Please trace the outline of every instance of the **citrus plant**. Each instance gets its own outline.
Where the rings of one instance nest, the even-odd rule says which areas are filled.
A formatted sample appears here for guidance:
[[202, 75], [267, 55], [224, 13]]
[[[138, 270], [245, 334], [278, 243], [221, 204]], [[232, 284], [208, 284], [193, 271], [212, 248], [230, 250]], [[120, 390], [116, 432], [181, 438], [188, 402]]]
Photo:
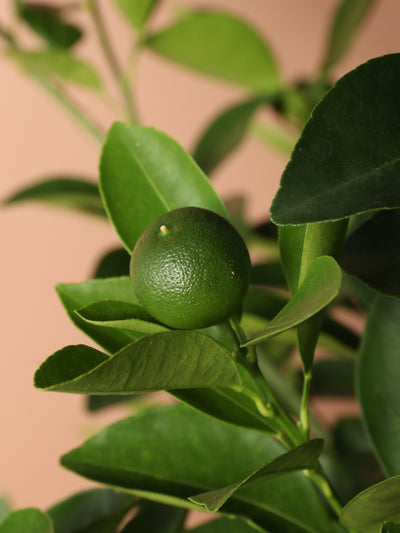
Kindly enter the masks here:
[[[38, 368], [33, 379], [37, 389], [86, 395], [93, 410], [111, 402], [134, 401], [136, 396], [164, 390], [174, 399], [173, 405], [158, 405], [111, 425], [61, 458], [62, 466], [105, 487], [78, 493], [45, 511], [31, 508], [12, 511], [0, 506], [0, 533], [156, 532], [173, 533], [188, 531], [186, 516], [193, 510], [208, 512], [213, 520], [189, 531], [233, 533], [386, 533], [400, 531], [400, 370], [399, 193], [400, 128], [400, 53], [373, 58], [334, 82], [331, 70], [347, 51], [358, 27], [375, 3], [370, 0], [339, 1], [323, 64], [314, 79], [291, 85], [284, 84], [268, 44], [246, 22], [230, 14], [212, 10], [188, 11], [169, 26], [150, 32], [154, 0], [113, 2], [134, 28], [136, 53], [145, 49], [191, 69], [246, 88], [248, 99], [222, 112], [203, 133], [191, 155], [164, 132], [138, 124], [129, 74], [117, 66], [96, 1], [86, 2], [119, 85], [126, 121], [116, 121], [105, 136], [69, 99], [63, 85], [74, 82], [96, 90], [102, 84], [96, 72], [73, 51], [82, 31], [65, 17], [66, 9], [18, 0], [17, 16], [47, 43], [38, 50], [24, 50], [12, 30], [1, 28], [8, 55], [54, 96], [102, 144], [99, 185], [71, 179], [56, 179], [36, 184], [15, 194], [8, 202], [32, 199], [50, 201], [110, 219], [122, 243], [119, 249], [103, 257], [94, 280], [58, 285], [56, 290], [71, 320], [99, 346], [69, 345], [49, 356]], [[246, 134], [256, 134], [291, 155], [270, 210], [271, 219], [255, 227], [234, 209], [228, 210], [208, 179], [218, 164], [236, 148]], [[361, 418], [342, 417], [333, 428], [327, 427], [310, 408], [311, 401], [322, 395], [352, 397], [361, 407]], [[275, 111], [282, 129], [276, 130], [256, 113], [266, 106]], [[345, 321], [350, 312], [366, 323], [361, 338]], [[298, 128], [299, 136], [293, 150], [283, 128], [286, 124]], [[263, 259], [250, 263], [249, 251], [254, 252]]]

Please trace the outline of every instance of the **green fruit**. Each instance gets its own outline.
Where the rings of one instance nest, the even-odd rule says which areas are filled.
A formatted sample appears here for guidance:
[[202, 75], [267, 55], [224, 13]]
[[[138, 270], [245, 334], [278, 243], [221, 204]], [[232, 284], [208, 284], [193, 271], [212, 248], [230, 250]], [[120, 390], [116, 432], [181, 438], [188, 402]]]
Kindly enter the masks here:
[[240, 306], [250, 281], [250, 260], [247, 248], [242, 238], [233, 226], [224, 218], [207, 209], [188, 207], [171, 211], [161, 216], [145, 230], [135, 245], [131, 258], [130, 271], [134, 291], [147, 312], [167, 326], [179, 329], [199, 329], [221, 322], [231, 316]]

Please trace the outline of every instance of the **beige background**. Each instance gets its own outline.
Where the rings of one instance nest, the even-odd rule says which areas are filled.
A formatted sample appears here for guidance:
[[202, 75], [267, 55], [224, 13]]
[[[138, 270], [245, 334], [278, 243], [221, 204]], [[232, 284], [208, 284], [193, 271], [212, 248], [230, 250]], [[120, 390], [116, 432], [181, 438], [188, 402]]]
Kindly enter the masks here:
[[[16, 507], [35, 505], [44, 508], [75, 490], [87, 486], [87, 482], [57, 466], [59, 456], [81, 442], [88, 434], [126, 413], [118, 409], [112, 409], [99, 416], [89, 416], [84, 413], [82, 397], [40, 392], [31, 387], [33, 372], [46, 356], [65, 345], [87, 341], [70, 323], [52, 287], [58, 282], [82, 281], [88, 278], [98, 257], [109, 248], [117, 244], [117, 239], [108, 224], [89, 218], [30, 204], [0, 209], [1, 269], [0, 277], [2, 345], [0, 363], [0, 493], [7, 494]], [[34, 180], [56, 173], [71, 173], [96, 177], [99, 149], [82, 131], [33, 84], [22, 76], [7, 60], [0, 58], [0, 198]], [[175, 1], [163, 0], [154, 23], [163, 22], [176, 5], [210, 6], [229, 10], [245, 17], [268, 39], [275, 51], [285, 77], [292, 80], [315, 72], [322, 58], [327, 29], [336, 2], [332, 0], [186, 0]], [[240, 98], [243, 93], [224, 84], [190, 73], [144, 52], [138, 74], [137, 99], [142, 122], [164, 130], [190, 149], [203, 127], [220, 108]], [[254, 220], [265, 219], [285, 161], [254, 140], [249, 140], [216, 172], [214, 185], [224, 197], [244, 192], [248, 199], [248, 216]], [[400, 1], [396, 0], [380, 0], [345, 61], [340, 66], [339, 75], [372, 57], [399, 50]], [[126, 25], [110, 8], [110, 1], [98, 1], [105, 11], [121, 56], [125, 53], [129, 34]], [[81, 56], [90, 58], [103, 70], [95, 40], [88, 38], [80, 46]], [[107, 127], [113, 115], [90, 103], [99, 121]], [[0, 5], [0, 21], [10, 20], [10, 0], [1, 0]]]

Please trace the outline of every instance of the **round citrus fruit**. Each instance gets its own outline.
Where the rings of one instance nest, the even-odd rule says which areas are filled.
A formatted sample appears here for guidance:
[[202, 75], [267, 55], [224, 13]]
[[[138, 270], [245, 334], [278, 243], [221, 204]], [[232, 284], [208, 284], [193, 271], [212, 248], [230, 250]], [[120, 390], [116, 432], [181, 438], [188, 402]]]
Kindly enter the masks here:
[[241, 304], [250, 280], [250, 260], [247, 248], [242, 238], [233, 226], [224, 218], [209, 210], [193, 207], [187, 207], [171, 211], [161, 216], [145, 230], [135, 245], [131, 258], [130, 273], [134, 291], [147, 312], [162, 323], [170, 327], [180, 329], [199, 329], [218, 323], [228, 318]]

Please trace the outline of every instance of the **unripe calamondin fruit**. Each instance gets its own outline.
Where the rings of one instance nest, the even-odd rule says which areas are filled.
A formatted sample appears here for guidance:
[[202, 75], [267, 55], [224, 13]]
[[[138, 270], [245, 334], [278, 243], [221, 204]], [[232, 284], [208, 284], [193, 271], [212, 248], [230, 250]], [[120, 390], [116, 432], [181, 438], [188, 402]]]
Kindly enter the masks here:
[[251, 265], [248, 250], [242, 238], [232, 224], [218, 214], [203, 208], [186, 207], [171, 211], [161, 216], [146, 229], [137, 242], [132, 253], [130, 265], [130, 275], [135, 293], [145, 310], [162, 323], [172, 328], [183, 329], [195, 329], [204, 328], [226, 320], [241, 304], [249, 284]]

